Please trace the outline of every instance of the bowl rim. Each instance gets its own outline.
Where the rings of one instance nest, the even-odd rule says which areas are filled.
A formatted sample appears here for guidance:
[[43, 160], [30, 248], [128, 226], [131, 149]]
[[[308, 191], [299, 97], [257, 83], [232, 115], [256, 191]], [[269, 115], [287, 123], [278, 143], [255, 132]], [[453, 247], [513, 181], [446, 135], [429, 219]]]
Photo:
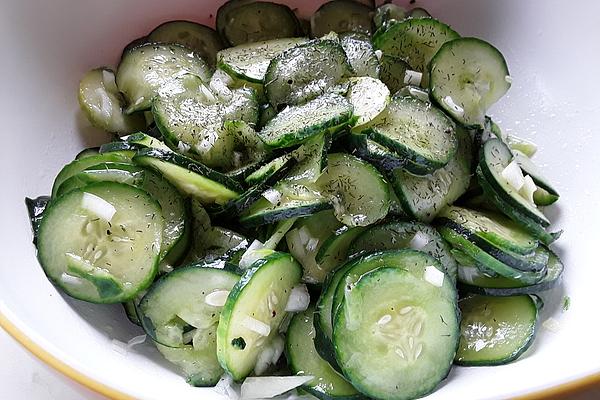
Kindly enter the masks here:
[[[110, 399], [117, 400], [135, 400], [135, 398], [90, 377], [70, 366], [46, 350], [27, 335], [20, 329], [5, 315], [0, 310], [0, 327], [2, 328], [21, 345], [41, 361], [61, 373], [65, 376], [91, 390]], [[517, 396], [513, 399], [522, 400], [551, 399], [577, 393], [596, 384], [600, 384], [600, 373], [593, 373], [586, 376], [563, 383], [522, 395]]]

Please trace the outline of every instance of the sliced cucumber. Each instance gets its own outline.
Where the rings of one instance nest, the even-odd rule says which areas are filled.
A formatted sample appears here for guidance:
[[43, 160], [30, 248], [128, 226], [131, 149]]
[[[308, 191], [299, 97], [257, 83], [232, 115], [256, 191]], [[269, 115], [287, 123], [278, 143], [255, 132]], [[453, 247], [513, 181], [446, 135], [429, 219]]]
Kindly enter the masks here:
[[329, 154], [327, 168], [317, 182], [317, 186], [321, 188], [323, 194], [329, 198], [334, 208], [334, 212], [339, 221], [349, 226], [365, 226], [373, 223], [385, 217], [389, 210], [389, 190], [387, 182], [373, 166], [353, 156], [343, 153]]
[[350, 244], [367, 228], [359, 226], [351, 228], [344, 227], [339, 229], [328, 237], [319, 249], [316, 256], [316, 260], [319, 266], [320, 274], [320, 282], [324, 281], [325, 277], [342, 265], [347, 260]]
[[373, 164], [380, 170], [386, 172], [391, 172], [398, 168], [402, 168], [406, 164], [406, 160], [393, 151], [382, 145], [370, 139], [365, 134], [351, 133], [347, 137], [347, 141], [352, 154], [357, 156]]
[[275, 57], [284, 51], [306, 42], [306, 38], [283, 38], [240, 45], [222, 50], [217, 54], [218, 66], [231, 75], [240, 79], [248, 81], [262, 84], [270, 62]]
[[453, 203], [468, 189], [471, 179], [471, 142], [469, 134], [461, 129], [457, 129], [458, 147], [457, 152], [446, 166], [433, 172], [432, 174], [424, 176], [415, 176], [401, 169], [397, 169], [387, 175], [389, 179], [405, 213], [412, 217], [424, 222], [429, 222], [446, 206]]
[[411, 173], [421, 175], [429, 174], [445, 166], [453, 157], [457, 150], [457, 141], [454, 124], [442, 112], [431, 106], [431, 104], [408, 96], [404, 97], [394, 96], [387, 108], [367, 129], [363, 130], [370, 138], [393, 150], [409, 161], [404, 167]]
[[537, 205], [549, 205], [555, 202], [559, 199], [559, 194], [550, 183], [543, 175], [539, 168], [533, 163], [531, 159], [522, 152], [518, 150], [512, 150], [513, 156], [519, 165], [524, 175], [529, 175], [535, 183], [538, 188], [534, 193], [534, 200]]
[[406, 61], [399, 57], [389, 54], [382, 54], [380, 60], [380, 78], [386, 85], [392, 93], [395, 93], [406, 86], [405, 79], [406, 71], [411, 68]]
[[115, 82], [115, 75], [113, 71], [107, 68], [97, 68], [86, 73], [80, 82], [78, 99], [81, 108], [84, 112], [91, 123], [95, 126], [106, 131], [118, 134], [125, 134], [137, 131], [146, 128], [146, 122], [144, 116], [140, 114], [126, 115], [124, 111], [125, 102]]
[[252, 186], [257, 185], [262, 183], [268, 179], [275, 173], [280, 170], [284, 169], [290, 166], [296, 161], [290, 154], [286, 154], [270, 161], [259, 168], [247, 176], [244, 180], [247, 185]]
[[346, 54], [355, 76], [361, 77], [366, 76], [378, 78], [379, 74], [379, 63], [371, 42], [368, 36], [357, 32], [348, 32], [343, 34], [339, 35], [341, 44]]
[[489, 275], [480, 271], [480, 266], [472, 259], [463, 265], [459, 266], [458, 275], [461, 288], [470, 293], [492, 296], [510, 296], [526, 294], [532, 294], [551, 289], [560, 283], [564, 268], [563, 264], [557, 255], [548, 249], [549, 253], [547, 272], [543, 279], [537, 283], [532, 285], [525, 285], [521, 282], [499, 276], [490, 277]]
[[348, 125], [351, 121], [353, 108], [349, 101], [340, 95], [329, 93], [318, 97], [302, 105], [287, 107], [269, 121], [263, 129], [258, 133], [261, 138], [268, 146], [280, 148], [293, 146], [299, 144], [320, 133], [334, 131]]
[[495, 297], [474, 295], [461, 300], [459, 304], [462, 314], [460, 342], [455, 360], [455, 364], [470, 366], [482, 366], [507, 364], [515, 360], [526, 351], [533, 342], [538, 311], [538, 307], [533, 299], [528, 295], [505, 297]]
[[[414, 258], [421, 254], [423, 268], [436, 268], [437, 261], [422, 253], [416, 253], [404, 262], [400, 260], [392, 266], [379, 268], [366, 274], [345, 294], [343, 303], [335, 318], [333, 336], [337, 360], [345, 375], [356, 388], [371, 397], [383, 399], [411, 399], [423, 396], [433, 391], [449, 372], [455, 355], [459, 337], [459, 316], [456, 290], [450, 281], [445, 279], [440, 287], [426, 280], [427, 275], [415, 274]], [[399, 298], [398, 293], [404, 293]]]
[[278, 110], [287, 105], [295, 105], [304, 103], [322, 94], [328, 89], [338, 83], [342, 78], [351, 75], [351, 67], [342, 46], [334, 40], [314, 40], [282, 52], [271, 60], [264, 78], [266, 93], [270, 103]]
[[505, 59], [497, 49], [485, 41], [475, 38], [461, 38], [445, 43], [431, 60], [430, 67], [430, 80], [429, 85], [432, 97], [442, 108], [462, 124], [467, 125], [483, 126], [485, 114], [488, 108], [500, 99], [510, 89], [510, 78]]
[[457, 263], [452, 255], [450, 246], [446, 243], [435, 229], [430, 226], [417, 222], [399, 222], [393, 221], [370, 227], [355, 238], [349, 246], [348, 255], [351, 258], [378, 251], [408, 248], [421, 251], [430, 255], [439, 261], [444, 268], [445, 272], [455, 281], [457, 276]]
[[89, 147], [91, 148], [86, 148], [80, 151], [75, 157], [76, 160], [96, 155], [99, 153], [100, 149], [99, 147]]
[[373, 42], [375, 48], [380, 50], [386, 55], [390, 55], [398, 57], [404, 60], [410, 65], [411, 69], [423, 73], [422, 81], [422, 85], [426, 87], [428, 82], [428, 66], [430, 61], [444, 43], [450, 40], [460, 37], [458, 33], [453, 30], [447, 25], [433, 18], [410, 18], [402, 21], [396, 21], [381, 29], [374, 35]]
[[230, 178], [222, 174], [179, 154], [155, 149], [145, 149], [139, 151], [134, 158], [135, 163], [141, 165], [149, 167], [159, 172], [172, 184], [182, 192], [197, 198], [207, 204], [212, 203], [223, 204], [232, 199], [237, 198], [242, 190], [238, 183]]
[[364, 76], [366, 77], [350, 78], [351, 87], [346, 96], [353, 107], [353, 115], [359, 118], [352, 129], [359, 132], [365, 125], [369, 123], [385, 110], [390, 101], [390, 92], [386, 85], [378, 79]]
[[150, 43], [135, 47], [125, 53], [118, 67], [116, 75], [116, 84], [125, 97], [128, 103], [127, 113], [150, 109], [153, 100], [157, 95], [165, 97], [185, 92], [188, 86], [198, 78], [205, 82], [209, 81], [211, 73], [210, 69], [206, 63], [199, 55], [182, 46], [173, 44], [167, 45], [154, 44]]
[[74, 190], [54, 201], [44, 212], [44, 217], [39, 227], [38, 246], [38, 257], [48, 277], [72, 297], [95, 303], [117, 303], [127, 301], [149, 286], [157, 272], [164, 222], [159, 204], [143, 191], [128, 185], [110, 182], [102, 182]]
[[141, 327], [141, 323], [138, 317], [136, 307], [136, 301], [135, 299], [127, 302], [122, 303], [127, 319], [133, 324]]
[[408, 16], [412, 18], [426, 18], [431, 17], [431, 15], [428, 11], [423, 8], [419, 7], [416, 7], [409, 11]]
[[220, 152], [221, 142], [218, 132], [226, 120], [239, 120], [254, 125], [258, 118], [258, 103], [255, 91], [249, 88], [234, 89], [230, 102], [220, 102], [209, 89], [202, 85], [200, 90], [171, 96], [167, 98], [158, 98], [153, 104], [152, 111], [157, 125], [165, 140], [171, 147], [180, 149], [195, 155], [204, 163], [215, 168], [223, 160], [214, 156]]
[[386, 29], [388, 25], [396, 21], [400, 21], [404, 20], [407, 16], [407, 11], [402, 7], [392, 3], [383, 4], [377, 8], [373, 17], [373, 23], [377, 29]]
[[246, 272], [230, 292], [220, 317], [217, 333], [217, 353], [220, 364], [234, 379], [239, 381], [247, 376], [254, 370], [258, 356], [264, 346], [273, 336], [277, 335], [279, 326], [286, 315], [285, 308], [293, 287], [300, 282], [302, 271], [301, 266], [288, 254], [276, 252], [256, 262]]
[[[513, 160], [513, 156], [509, 148], [501, 141], [497, 139], [491, 139], [484, 144], [481, 153], [479, 165], [481, 173], [489, 185], [510, 207], [498, 207], [507, 213], [513, 209], [519, 213], [524, 215], [530, 220], [544, 227], [548, 226], [550, 222], [538, 208], [526, 199], [514, 188], [510, 184], [502, 174], [504, 170]], [[512, 215], [508, 216], [515, 219], [518, 224], [520, 221]]]
[[217, 52], [224, 48], [224, 44], [217, 32], [208, 26], [189, 21], [176, 20], [163, 23], [154, 29], [148, 36], [148, 41], [156, 43], [175, 43], [186, 47], [195, 52], [214, 69], [215, 65]]
[[310, 307], [305, 311], [294, 316], [287, 331], [286, 340], [286, 355], [292, 374], [312, 376], [316, 377], [301, 387], [319, 399], [325, 400], [361, 398], [360, 393], [323, 359], [319, 355], [315, 348], [314, 340], [315, 334], [313, 325], [314, 307]]
[[261, 2], [257, 1], [238, 5], [227, 12], [225, 22], [220, 31], [225, 39], [231, 46], [274, 39], [296, 37], [300, 32], [300, 28], [298, 20], [293, 12], [288, 6], [269, 2]]
[[130, 163], [135, 151], [118, 151], [102, 154], [92, 155], [88, 157], [77, 159], [64, 166], [55, 178], [52, 189], [52, 198], [56, 198], [59, 187], [68, 179], [86, 169], [92, 166], [107, 162], [124, 163]]
[[58, 195], [68, 192], [74, 189], [83, 187], [92, 183], [107, 181], [125, 183], [139, 188], [145, 191], [159, 203], [165, 223], [165, 229], [162, 236], [160, 258], [162, 262], [173, 264], [180, 260], [187, 250], [191, 233], [188, 224], [189, 217], [186, 203], [176, 188], [161, 176], [141, 167], [129, 164], [111, 163], [104, 163], [90, 167], [65, 181], [59, 188]]
[[328, 163], [328, 152], [330, 148], [332, 140], [332, 135], [328, 133], [322, 133], [309, 138], [306, 142], [291, 153], [292, 157], [298, 161], [291, 169], [285, 180], [288, 182], [311, 185], [315, 183], [322, 174]]
[[212, 386], [218, 381], [223, 372], [217, 358], [217, 345], [216, 332], [222, 307], [229, 292], [240, 278], [237, 274], [219, 269], [193, 266], [178, 269], [163, 277], [154, 284], [140, 302], [138, 309], [145, 332], [156, 341], [158, 350], [170, 361], [182, 369], [190, 383], [196, 386]]
[[311, 17], [311, 31], [312, 37], [321, 37], [331, 32], [341, 33], [346, 32], [358, 32], [370, 35], [372, 28], [372, 16], [373, 12], [372, 8], [353, 0], [332, 0], [322, 5]]
[[442, 226], [437, 229], [444, 239], [450, 243], [455, 248], [463, 252], [485, 267], [500, 275], [520, 282], [526, 285], [532, 285], [541, 281], [546, 273], [546, 269], [539, 271], [524, 271], [516, 269], [498, 260], [471, 242], [462, 235], [447, 227]]
[[244, 225], [249, 226], [254, 226], [267, 224], [290, 218], [311, 215], [319, 211], [331, 208], [331, 206], [325, 197], [317, 190], [310, 186], [285, 182], [281, 182], [274, 186], [272, 192], [279, 197], [277, 201], [273, 200], [272, 202], [263, 196], [245, 211], [240, 215], [239, 222]]
[[251, 3], [257, 0], [229, 0], [222, 4], [222, 6], [217, 10], [216, 21], [216, 28], [221, 37], [224, 37], [224, 30], [230, 19], [229, 14], [230, 12], [243, 5]]
[[146, 134], [142, 132], [139, 132], [123, 137], [126, 143], [127, 143], [139, 146], [141, 148], [155, 148], [163, 150], [170, 150], [169, 147], [160, 140], [156, 138]]
[[43, 217], [43, 214], [50, 201], [51, 200], [49, 196], [40, 196], [33, 199], [26, 197], [25, 201], [28, 212], [29, 218], [31, 223], [33, 238], [34, 246], [37, 242], [38, 235], [39, 227]]

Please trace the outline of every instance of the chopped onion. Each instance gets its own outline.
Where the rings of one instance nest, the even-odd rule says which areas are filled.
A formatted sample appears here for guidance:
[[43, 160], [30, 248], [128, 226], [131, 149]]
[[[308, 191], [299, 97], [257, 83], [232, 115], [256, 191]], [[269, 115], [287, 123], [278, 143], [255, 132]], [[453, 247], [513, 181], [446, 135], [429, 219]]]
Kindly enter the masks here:
[[509, 185], [517, 191], [520, 190], [524, 183], [524, 178], [520, 167], [517, 161], [513, 159], [503, 170], [500, 175], [507, 181]]
[[229, 374], [224, 374], [216, 385], [215, 384], [214, 390], [219, 394], [226, 396], [231, 400], [239, 400], [239, 394], [235, 388], [233, 379]]
[[414, 249], [415, 250], [419, 250], [425, 247], [429, 242], [429, 236], [426, 234], [420, 231], [418, 231], [411, 240], [409, 244], [410, 248]]
[[439, 287], [443, 287], [444, 277], [445, 277], [443, 272], [438, 269], [434, 266], [427, 266], [425, 269], [424, 276], [424, 280], [435, 286]]
[[179, 141], [177, 146], [179, 151], [182, 153], [188, 153], [191, 148], [191, 146], [181, 141]]
[[116, 210], [114, 206], [105, 200], [100, 197], [90, 193], [84, 191], [82, 199], [81, 207], [97, 216], [98, 217], [108, 222], [110, 222], [116, 212]]
[[282, 195], [283, 194], [275, 189], [271, 188], [262, 193], [262, 197], [263, 197], [267, 200], [273, 205], [278, 205], [281, 199]]
[[558, 332], [560, 328], [560, 322], [555, 319], [551, 317], [543, 321], [542, 325], [545, 329], [554, 333]]
[[307, 309], [310, 302], [310, 296], [307, 288], [305, 284], [301, 284], [293, 287], [287, 302], [285, 309], [285, 311], [292, 312], [299, 312], [303, 311]]
[[534, 193], [537, 189], [537, 187], [530, 175], [526, 175], [524, 179], [524, 183], [520, 190], [519, 189], [519, 194], [528, 201], [531, 205], [535, 206], [535, 203], [533, 197]]
[[416, 86], [420, 85], [422, 78], [423, 73], [416, 71], [410, 70], [406, 70], [405, 73], [404, 79], [404, 83], [408, 85], [416, 85]]
[[265, 345], [259, 354], [255, 366], [254, 371], [257, 375], [261, 375], [266, 372], [269, 366], [275, 365], [281, 356], [283, 352], [284, 346], [284, 341], [282, 337], [276, 334], [269, 343]]
[[60, 280], [65, 284], [76, 286], [79, 286], [85, 283], [86, 281], [81, 278], [71, 275], [68, 274], [63, 272], [61, 275]]
[[230, 291], [224, 290], [218, 290], [213, 292], [212, 292], [205, 296], [204, 302], [209, 305], [212, 306], [216, 307], [220, 307], [224, 306]]
[[383, 55], [383, 52], [380, 50], [375, 50], [375, 52], [374, 52], [378, 60], [382, 60], [381, 59]]
[[442, 99], [442, 100], [445, 104], [453, 110], [456, 114], [460, 115], [464, 115], [464, 109], [455, 103], [451, 96], [447, 96]]
[[242, 256], [239, 262], [239, 267], [243, 269], [247, 269], [256, 261], [262, 257], [262, 253], [259, 251], [263, 249], [263, 243], [258, 240], [254, 240], [247, 249]]
[[139, 345], [145, 342], [147, 338], [147, 335], [145, 334], [137, 336], [136, 336], [131, 339], [127, 342], [127, 347], [130, 348], [135, 347], [133, 346]]
[[269, 377], [247, 377], [241, 387], [241, 397], [244, 399], [260, 399], [271, 398], [296, 388], [314, 379], [314, 376], [273, 376]]
[[242, 321], [242, 325], [246, 328], [260, 335], [265, 337], [269, 336], [271, 329], [270, 325], [267, 324], [250, 316], [246, 316]]
[[111, 341], [112, 349], [116, 352], [124, 356], [128, 354], [128, 344], [116, 339], [112, 339]]
[[510, 84], [512, 84], [513, 80], [513, 79], [510, 75], [506, 75], [505, 77], [505, 81]]

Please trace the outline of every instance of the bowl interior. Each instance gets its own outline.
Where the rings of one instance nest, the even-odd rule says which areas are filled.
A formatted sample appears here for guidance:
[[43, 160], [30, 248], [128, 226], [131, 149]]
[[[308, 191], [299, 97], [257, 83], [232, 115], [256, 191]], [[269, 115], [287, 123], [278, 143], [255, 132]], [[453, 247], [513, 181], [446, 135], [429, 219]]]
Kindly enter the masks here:
[[[23, 197], [49, 193], [55, 173], [82, 148], [104, 142], [107, 136], [90, 127], [79, 111], [75, 94], [79, 78], [91, 67], [116, 64], [123, 46], [165, 20], [188, 19], [212, 25], [220, 1], [176, 0], [168, 2], [133, 0], [25, 2], [13, 0], [4, 5], [0, 21], [0, 30], [5, 38], [2, 64], [3, 88], [0, 99], [3, 116], [0, 167], [3, 179], [0, 216], [5, 228], [0, 233], [0, 311], [24, 334], [59, 359], [93, 379], [136, 398], [157, 399], [219, 398], [212, 389], [190, 388], [147, 342], [125, 354], [114, 350], [111, 339], [125, 341], [144, 332], [127, 321], [120, 306], [100, 306], [83, 303], [62, 295], [47, 281], [36, 260]], [[458, 398], [465, 399], [504, 398], [552, 386], [600, 370], [600, 357], [591, 357], [590, 344], [595, 342], [600, 323], [595, 294], [600, 277], [595, 251], [600, 214], [595, 207], [600, 191], [596, 175], [596, 146], [600, 146], [600, 136], [593, 135], [600, 109], [596, 98], [600, 88], [595, 75], [600, 69], [600, 26], [594, 19], [600, 12], [600, 3], [589, 0], [575, 7], [556, 0], [541, 1], [442, 0], [417, 2], [465, 36], [478, 36], [495, 44], [506, 56], [514, 82], [508, 94], [490, 112], [506, 131], [534, 141], [541, 148], [535, 158], [562, 194], [559, 204], [546, 210], [557, 228], [565, 231], [555, 248], [567, 266], [563, 285], [543, 296], [545, 303], [541, 321], [551, 316], [560, 321], [560, 329], [554, 333], [540, 327], [535, 345], [519, 361], [511, 365], [491, 368], [454, 368], [448, 380], [430, 398]], [[315, 1], [285, 1], [308, 15], [318, 7]], [[562, 302], [565, 295], [571, 296], [571, 308], [563, 313]]]

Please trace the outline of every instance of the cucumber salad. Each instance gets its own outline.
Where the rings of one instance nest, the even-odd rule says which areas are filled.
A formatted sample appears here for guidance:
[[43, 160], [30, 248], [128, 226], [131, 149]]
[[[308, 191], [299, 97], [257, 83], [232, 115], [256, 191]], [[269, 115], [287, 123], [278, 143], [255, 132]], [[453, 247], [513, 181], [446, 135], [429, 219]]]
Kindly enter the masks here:
[[512, 363], [531, 346], [543, 303], [538, 294], [559, 284], [564, 266], [550, 246], [561, 234], [551, 231], [543, 209], [557, 201], [560, 195], [532, 160], [536, 145], [503, 132], [487, 112], [510, 88], [512, 80], [504, 57], [495, 46], [479, 38], [465, 37], [421, 8], [407, 9], [388, 3], [375, 9], [368, 1], [334, 0], [324, 4], [306, 21], [285, 5], [248, 0], [226, 1], [216, 15], [216, 30], [190, 21], [168, 21], [126, 47], [116, 68], [91, 69], [80, 81], [79, 104], [92, 125], [113, 134], [113, 141], [82, 151], [57, 174], [50, 195], [27, 200], [39, 262], [48, 278], [67, 295], [96, 304], [122, 303], [130, 321], [140, 326], [166, 360], [176, 365], [191, 386], [224, 386], [233, 398], [269, 398], [290, 392], [323, 399], [412, 399], [425, 396], [438, 388], [453, 366], [486, 366]]

